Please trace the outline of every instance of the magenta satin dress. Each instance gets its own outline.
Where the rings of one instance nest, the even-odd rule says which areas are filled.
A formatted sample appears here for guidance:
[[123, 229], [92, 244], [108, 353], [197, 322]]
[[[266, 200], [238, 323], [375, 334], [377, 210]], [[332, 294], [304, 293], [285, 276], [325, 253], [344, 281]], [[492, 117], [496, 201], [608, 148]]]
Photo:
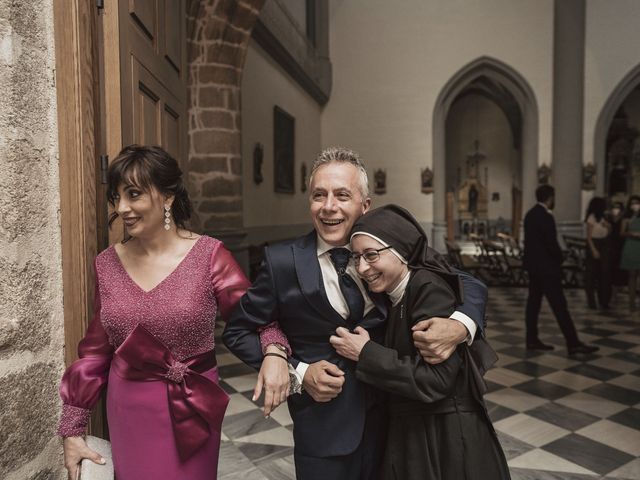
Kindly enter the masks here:
[[[78, 349], [80, 358], [66, 370], [60, 386], [63, 408], [58, 433], [63, 437], [83, 435], [92, 409], [107, 383], [107, 413], [115, 469], [118, 480], [170, 479], [209, 480], [216, 479], [220, 439], [220, 426], [228, 398], [218, 385], [218, 375], [214, 353], [214, 320], [219, 310], [224, 319], [248, 287], [249, 283], [230, 253], [218, 240], [205, 236], [199, 239], [175, 270], [150, 291], [143, 291], [127, 274], [113, 246], [101, 253], [95, 260], [96, 284], [94, 317]], [[289, 345], [277, 324], [272, 324], [260, 334], [263, 345], [273, 342]]]

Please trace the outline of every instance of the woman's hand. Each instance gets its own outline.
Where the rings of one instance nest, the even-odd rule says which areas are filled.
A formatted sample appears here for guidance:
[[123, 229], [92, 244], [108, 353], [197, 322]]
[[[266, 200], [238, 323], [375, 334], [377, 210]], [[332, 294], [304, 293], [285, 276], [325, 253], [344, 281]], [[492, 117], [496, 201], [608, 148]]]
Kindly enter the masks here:
[[278, 358], [272, 355], [265, 356], [260, 369], [257, 382], [254, 390], [253, 401], [257, 400], [260, 396], [264, 387], [265, 397], [263, 411], [266, 418], [282, 403], [286, 401], [289, 390], [290, 383], [288, 365], [288, 360], [285, 353], [275, 346], [269, 345], [264, 353], [271, 353], [282, 357]]
[[340, 327], [336, 330], [336, 335], [332, 335], [330, 338], [330, 342], [337, 352], [340, 355], [351, 360], [358, 361], [361, 352], [364, 346], [370, 339], [369, 333], [363, 328], [359, 326], [354, 331], [354, 333], [350, 333], [346, 328]]
[[597, 249], [593, 249], [592, 251], [592, 255], [594, 259], [600, 259], [600, 254], [598, 250]]
[[69, 479], [76, 480], [79, 476], [79, 465], [83, 458], [88, 458], [97, 464], [104, 465], [106, 462], [99, 454], [89, 448], [82, 437], [66, 437], [63, 442], [64, 456], [64, 464], [69, 474]]

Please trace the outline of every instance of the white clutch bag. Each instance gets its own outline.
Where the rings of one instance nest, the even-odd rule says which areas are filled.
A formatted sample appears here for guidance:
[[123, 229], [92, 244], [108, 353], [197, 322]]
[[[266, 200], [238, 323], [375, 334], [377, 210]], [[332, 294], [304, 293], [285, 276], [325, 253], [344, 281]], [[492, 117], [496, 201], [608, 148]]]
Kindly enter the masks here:
[[85, 439], [88, 447], [92, 450], [98, 453], [105, 459], [106, 463], [105, 465], [99, 465], [88, 459], [83, 459], [81, 463], [80, 472], [80, 480], [114, 480], [114, 468], [112, 458], [111, 446], [109, 441], [93, 436], [88, 435]]

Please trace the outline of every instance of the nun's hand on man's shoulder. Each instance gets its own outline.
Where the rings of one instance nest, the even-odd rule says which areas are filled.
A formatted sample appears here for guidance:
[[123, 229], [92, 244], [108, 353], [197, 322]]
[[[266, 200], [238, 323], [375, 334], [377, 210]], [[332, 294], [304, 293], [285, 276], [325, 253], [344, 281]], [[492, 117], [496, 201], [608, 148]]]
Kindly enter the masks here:
[[428, 319], [422, 320], [412, 327], [414, 344], [420, 353], [426, 363], [434, 365], [445, 361], [451, 356], [459, 344], [464, 341], [468, 334], [466, 327], [460, 322], [449, 318], [437, 317], [433, 317]]

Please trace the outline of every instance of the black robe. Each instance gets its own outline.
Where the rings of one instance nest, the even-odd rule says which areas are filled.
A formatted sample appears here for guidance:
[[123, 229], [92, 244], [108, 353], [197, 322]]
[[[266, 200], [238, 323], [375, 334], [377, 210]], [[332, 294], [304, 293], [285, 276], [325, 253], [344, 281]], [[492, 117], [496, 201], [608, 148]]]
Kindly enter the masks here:
[[423, 361], [413, 344], [411, 327], [419, 321], [429, 317], [449, 317], [455, 309], [455, 296], [447, 283], [435, 273], [427, 270], [413, 271], [401, 302], [392, 308], [388, 318], [385, 347], [370, 340], [361, 351], [356, 373], [359, 379], [389, 393], [390, 422], [382, 478], [389, 480], [499, 480], [510, 478], [506, 460], [484, 405], [481, 382], [466, 343], [461, 344], [447, 361], [433, 366]]

